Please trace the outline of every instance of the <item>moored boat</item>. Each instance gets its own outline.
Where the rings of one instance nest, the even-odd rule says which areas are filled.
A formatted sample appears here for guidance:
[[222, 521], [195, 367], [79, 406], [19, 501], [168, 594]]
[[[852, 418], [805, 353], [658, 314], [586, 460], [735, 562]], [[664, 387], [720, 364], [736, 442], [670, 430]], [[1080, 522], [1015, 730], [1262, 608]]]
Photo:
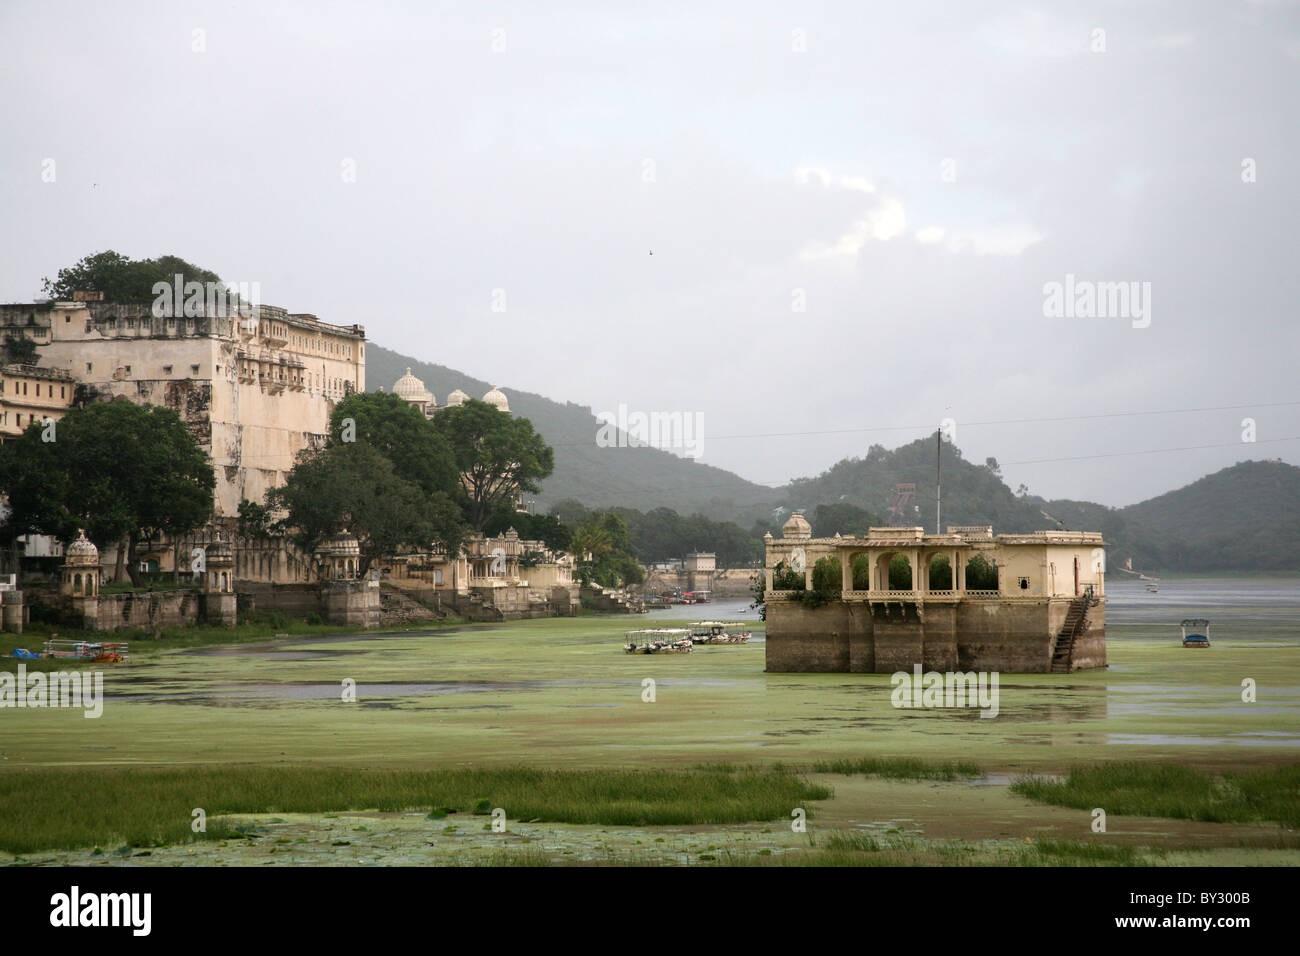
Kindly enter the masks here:
[[687, 653], [692, 649], [693, 643], [690, 628], [647, 628], [627, 631], [625, 636], [628, 640], [624, 644], [624, 651], [629, 654], [642, 653], [648, 654], [661, 653]]
[[690, 623], [692, 641], [697, 644], [742, 644], [747, 642], [751, 636], [751, 632], [743, 622], [700, 621]]

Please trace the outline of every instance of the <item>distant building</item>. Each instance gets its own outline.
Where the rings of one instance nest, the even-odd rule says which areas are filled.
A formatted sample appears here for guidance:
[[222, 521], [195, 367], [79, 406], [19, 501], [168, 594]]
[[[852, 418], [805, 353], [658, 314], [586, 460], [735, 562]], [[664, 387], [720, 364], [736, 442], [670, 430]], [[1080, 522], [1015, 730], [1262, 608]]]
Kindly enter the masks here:
[[[427, 417], [432, 418], [437, 411], [447, 407], [458, 407], [470, 398], [464, 391], [457, 389], [450, 393], [446, 406], [439, 406], [433, 393], [427, 389], [424, 382], [412, 374], [411, 368], [407, 366], [405, 374], [394, 383], [392, 391], [411, 405], [417, 408]], [[481, 400], [509, 414], [510, 410], [507, 396], [498, 388], [494, 387], [483, 396]]]
[[[991, 526], [949, 527], [946, 534], [926, 534], [921, 527], [870, 528], [867, 537], [814, 538], [806, 518], [796, 513], [784, 525], [781, 538], [765, 537], [766, 670], [781, 672], [841, 671], [891, 673], [903, 670], [1036, 672], [1067, 671], [1105, 666], [1104, 542], [1100, 533], [1055, 531], [994, 535]], [[839, 561], [839, 585], [831, 602], [803, 602], [801, 592], [813, 590], [816, 562], [828, 558]], [[996, 570], [996, 587], [968, 589], [967, 576], [978, 557]], [[889, 566], [900, 555], [908, 561], [907, 587], [891, 587]], [[939, 586], [931, 588], [932, 567]]]
[[[275, 306], [257, 306], [252, 317], [242, 316], [232, 307], [213, 314], [157, 317], [149, 304], [104, 303], [91, 301], [0, 305], [0, 336], [21, 335], [37, 343], [42, 373], [61, 377], [41, 380], [43, 393], [50, 386], [66, 391], [69, 404], [74, 382], [84, 386], [80, 394], [85, 401], [105, 401], [120, 397], [175, 409], [209, 457], [216, 473], [215, 510], [217, 517], [234, 517], [241, 499], [263, 502], [267, 490], [282, 484], [299, 451], [324, 445], [333, 406], [351, 391], [365, 391], [365, 333], [362, 325], [335, 326], [307, 314], [291, 314]], [[27, 419], [36, 410], [14, 407], [10, 417]]]
[[33, 423], [59, 420], [73, 404], [76, 382], [66, 370], [30, 365], [11, 364], [0, 368], [0, 440], [19, 435]]

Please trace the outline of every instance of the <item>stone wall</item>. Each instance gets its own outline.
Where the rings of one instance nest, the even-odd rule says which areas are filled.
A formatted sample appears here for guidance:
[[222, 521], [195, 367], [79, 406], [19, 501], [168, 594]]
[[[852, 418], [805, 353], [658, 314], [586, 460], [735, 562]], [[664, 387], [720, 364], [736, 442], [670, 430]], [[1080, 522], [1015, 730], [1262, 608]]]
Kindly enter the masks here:
[[[747, 568], [717, 570], [713, 572], [712, 586], [713, 600], [751, 598], [751, 579], [763, 571]], [[647, 593], [657, 593], [676, 590], [690, 590], [689, 581], [689, 572], [685, 570], [655, 570], [647, 573], [647, 579], [640, 589]]]
[[[927, 671], [993, 671], [1013, 673], [1050, 673], [1054, 646], [1070, 604], [1068, 599], [1047, 598], [1034, 601], [969, 600], [949, 602], [832, 602], [813, 610], [794, 600], [772, 600], [767, 603], [766, 670], [770, 672], [886, 672], [909, 671], [918, 663]], [[1076, 641], [1070, 669], [1074, 670], [1106, 666], [1105, 639], [1105, 601], [1088, 609], [1088, 629]]]

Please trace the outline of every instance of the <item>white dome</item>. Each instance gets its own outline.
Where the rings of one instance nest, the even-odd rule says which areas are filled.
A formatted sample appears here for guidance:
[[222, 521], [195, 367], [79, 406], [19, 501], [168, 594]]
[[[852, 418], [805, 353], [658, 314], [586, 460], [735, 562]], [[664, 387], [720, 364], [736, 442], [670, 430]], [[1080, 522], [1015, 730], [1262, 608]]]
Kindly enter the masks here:
[[509, 412], [509, 405], [505, 394], [495, 387], [484, 395], [483, 401], [494, 406], [504, 412]]
[[407, 367], [405, 375], [398, 379], [393, 388], [393, 393], [409, 402], [435, 403], [434, 395], [426, 389], [423, 381], [412, 375], [411, 368]]
[[456, 389], [447, 396], [447, 403], [449, 407], [459, 406], [469, 399], [469, 395], [460, 389]]
[[65, 564], [75, 566], [89, 566], [98, 564], [99, 554], [97, 547], [87, 539], [83, 530], [79, 532], [79, 537], [69, 544], [65, 551]]
[[802, 514], [796, 512], [783, 524], [783, 537], [787, 539], [806, 539], [811, 538], [812, 530], [810, 525]]

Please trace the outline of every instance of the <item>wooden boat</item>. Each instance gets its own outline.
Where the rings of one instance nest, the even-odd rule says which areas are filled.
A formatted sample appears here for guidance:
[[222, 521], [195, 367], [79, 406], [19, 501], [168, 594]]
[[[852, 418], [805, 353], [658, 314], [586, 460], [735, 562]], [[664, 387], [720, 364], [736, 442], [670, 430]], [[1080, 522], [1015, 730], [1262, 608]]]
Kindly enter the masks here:
[[642, 653], [646, 654], [663, 653], [689, 653], [693, 645], [690, 628], [648, 628], [628, 631], [625, 636], [629, 639], [624, 644], [625, 652], [631, 654]]
[[747, 642], [751, 635], [745, 624], [741, 622], [700, 621], [690, 623], [692, 641], [696, 644], [712, 645], [721, 644], [742, 644]]

